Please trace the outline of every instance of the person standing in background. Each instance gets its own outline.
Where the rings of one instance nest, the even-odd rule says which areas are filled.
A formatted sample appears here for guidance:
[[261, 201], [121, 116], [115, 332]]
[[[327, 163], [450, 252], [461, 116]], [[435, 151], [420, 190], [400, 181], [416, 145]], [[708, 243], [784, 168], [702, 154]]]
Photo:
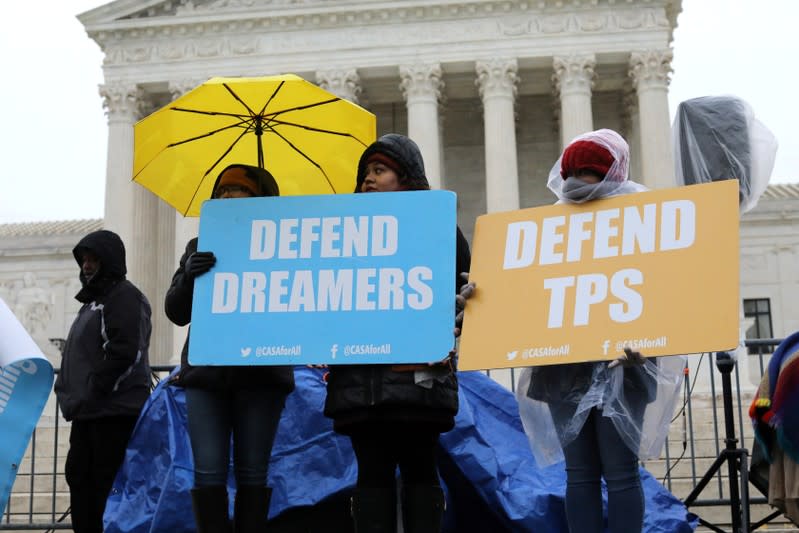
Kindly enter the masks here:
[[72, 251], [80, 268], [79, 277], [82, 287], [75, 298], [83, 304], [71, 327], [64, 347], [60, 370], [54, 388], [64, 419], [71, 421], [70, 444], [65, 467], [66, 480], [69, 486], [72, 523], [75, 533], [99, 533], [103, 531], [103, 513], [116, 474], [124, 459], [125, 451], [142, 407], [149, 395], [151, 382], [148, 352], [151, 332], [151, 308], [145, 295], [132, 283], [126, 279], [126, 262], [124, 245], [119, 235], [107, 230], [99, 230], [85, 236]]

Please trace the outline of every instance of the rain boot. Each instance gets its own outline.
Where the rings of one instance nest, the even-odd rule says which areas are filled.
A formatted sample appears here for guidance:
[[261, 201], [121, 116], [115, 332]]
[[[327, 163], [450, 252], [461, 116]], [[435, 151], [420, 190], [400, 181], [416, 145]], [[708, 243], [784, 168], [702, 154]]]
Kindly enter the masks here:
[[402, 495], [402, 513], [404, 533], [440, 533], [442, 526], [445, 507], [445, 499], [443, 491], [440, 486], [416, 485], [411, 485], [403, 488]]
[[233, 520], [235, 533], [264, 533], [267, 529], [267, 525], [269, 506], [272, 490], [264, 486], [241, 485], [237, 489], [235, 496], [234, 509], [234, 516]]
[[231, 529], [228, 514], [228, 503], [227, 490], [225, 486], [220, 485], [216, 486], [198, 487], [191, 490], [192, 504], [197, 529], [197, 533], [230, 533]]
[[351, 501], [351, 508], [355, 533], [396, 533], [397, 526], [396, 505], [396, 489], [392, 488], [366, 488], [356, 489]]

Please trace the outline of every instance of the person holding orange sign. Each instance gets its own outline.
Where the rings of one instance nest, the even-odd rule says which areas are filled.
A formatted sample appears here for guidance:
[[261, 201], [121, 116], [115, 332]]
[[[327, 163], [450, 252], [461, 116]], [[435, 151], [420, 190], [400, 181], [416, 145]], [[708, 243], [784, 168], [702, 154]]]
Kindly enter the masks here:
[[[622, 356], [613, 362], [593, 362], [531, 367], [522, 372], [517, 390], [523, 424], [540, 467], [564, 457], [567, 471], [566, 516], [570, 532], [588, 533], [604, 531], [601, 479], [605, 479], [608, 492], [607, 530], [613, 533], [632, 533], [643, 529], [644, 499], [638, 468], [641, 445], [652, 447], [653, 442], [664, 442], [674, 396], [666, 393], [662, 408], [651, 408], [658, 397], [658, 384], [677, 383], [658, 363], [627, 347]], [[645, 187], [628, 179], [629, 146], [616, 131], [602, 129], [578, 136], [568, 145], [550, 173], [548, 186], [558, 197], [558, 203], [579, 204], [608, 197], [644, 191]], [[654, 424], [644, 424], [644, 414], [661, 417]], [[656, 427], [658, 436], [645, 435], [645, 428]]]

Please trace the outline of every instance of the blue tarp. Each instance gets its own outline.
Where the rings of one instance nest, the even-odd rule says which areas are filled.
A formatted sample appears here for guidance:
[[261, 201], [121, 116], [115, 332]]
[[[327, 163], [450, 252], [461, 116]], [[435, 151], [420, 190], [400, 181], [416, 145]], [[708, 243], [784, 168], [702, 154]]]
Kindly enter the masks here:
[[[446, 532], [499, 531], [557, 533], [566, 531], [564, 511], [565, 473], [562, 463], [543, 469], [537, 467], [522, 427], [515, 398], [509, 391], [479, 372], [461, 372], [460, 377], [460, 408], [454, 429], [441, 437], [439, 455], [442, 483], [447, 493]], [[128, 447], [125, 462], [117, 476], [105, 513], [106, 533], [194, 532], [189, 490], [192, 484], [192, 456], [185, 427], [186, 419], [183, 389], [165, 384], [167, 380], [161, 382], [145, 405]], [[287, 399], [270, 463], [269, 484], [273, 489], [270, 519], [297, 508], [308, 509], [346, 495], [353, 489], [357, 471], [349, 439], [333, 433], [331, 421], [322, 415], [325, 391], [321, 370], [297, 367], [295, 372], [297, 388]], [[641, 472], [646, 500], [645, 532], [689, 533], [695, 529], [698, 519], [643, 468]], [[235, 489], [231, 474], [229, 489], [232, 495]]]

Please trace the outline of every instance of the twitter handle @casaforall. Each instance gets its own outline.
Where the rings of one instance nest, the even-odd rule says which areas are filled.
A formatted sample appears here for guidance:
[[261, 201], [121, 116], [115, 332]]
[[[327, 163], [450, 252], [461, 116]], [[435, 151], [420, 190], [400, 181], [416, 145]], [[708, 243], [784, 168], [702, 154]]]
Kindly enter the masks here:
[[[291, 346], [283, 345], [270, 345], [268, 346], [259, 346], [254, 349], [255, 357], [289, 356], [300, 356], [302, 352], [302, 345], [296, 345]], [[251, 350], [242, 349], [242, 356], [246, 357], [251, 354]]]
[[522, 359], [528, 359], [542, 357], [565, 356], [569, 355], [570, 349], [570, 345], [568, 344], [558, 346], [543, 346], [526, 348], [520, 351], [512, 351], [507, 353], [507, 358], [510, 360], [516, 359], [520, 354]]

